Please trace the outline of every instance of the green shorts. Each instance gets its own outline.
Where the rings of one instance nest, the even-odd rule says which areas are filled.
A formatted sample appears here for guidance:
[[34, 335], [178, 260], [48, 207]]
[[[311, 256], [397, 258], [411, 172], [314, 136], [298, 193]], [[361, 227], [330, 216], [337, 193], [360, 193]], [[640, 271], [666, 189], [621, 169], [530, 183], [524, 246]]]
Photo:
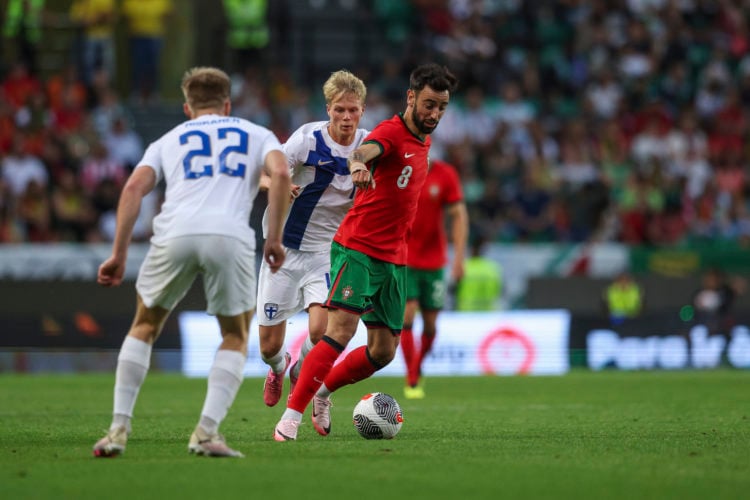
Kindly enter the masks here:
[[362, 321], [369, 327], [379, 328], [383, 327], [388, 328], [395, 334], [399, 334], [403, 326], [403, 320], [406, 298], [406, 266], [393, 264], [370, 257], [363, 253], [346, 248], [334, 241], [331, 250], [331, 270], [332, 282], [326, 303], [326, 307], [342, 309], [361, 315]]
[[440, 310], [444, 308], [445, 302], [446, 288], [444, 278], [444, 270], [441, 268], [437, 270], [425, 270], [409, 267], [407, 270], [407, 300], [418, 300], [420, 309], [425, 310]]

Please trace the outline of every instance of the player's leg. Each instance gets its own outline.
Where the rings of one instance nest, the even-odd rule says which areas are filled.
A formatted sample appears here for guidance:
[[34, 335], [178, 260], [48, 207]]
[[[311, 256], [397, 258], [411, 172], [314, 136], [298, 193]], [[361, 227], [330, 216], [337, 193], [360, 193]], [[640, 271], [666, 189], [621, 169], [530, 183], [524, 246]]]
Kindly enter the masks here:
[[446, 291], [443, 268], [435, 270], [422, 271], [421, 292], [419, 299], [419, 304], [423, 325], [419, 348], [412, 361], [412, 365], [407, 368], [411, 375], [413, 384], [411, 390], [405, 392], [405, 396], [411, 399], [420, 399], [425, 397], [424, 388], [420, 381], [422, 374], [422, 366], [424, 358], [430, 351], [436, 337], [438, 313], [445, 305]]
[[326, 399], [334, 392], [343, 386], [352, 384], [369, 377], [392, 361], [398, 346], [398, 339], [391, 329], [386, 327], [374, 328], [367, 327], [368, 339], [367, 345], [358, 347], [349, 352], [331, 371], [316, 395]]
[[199, 422], [192, 435], [189, 444], [189, 451], [200, 455], [217, 456], [242, 457], [242, 453], [228, 447], [218, 429], [232, 405], [241, 385], [246, 357], [249, 328], [252, 316], [250, 310], [239, 315], [231, 316], [217, 315], [222, 335], [222, 342], [218, 349], [208, 375], [207, 391]]
[[312, 399], [312, 411], [311, 418], [315, 429], [321, 435], [326, 436], [330, 433], [331, 427], [330, 408], [332, 404], [330, 400], [331, 393], [346, 385], [352, 384], [370, 377], [376, 372], [388, 364], [395, 356], [399, 340], [390, 328], [368, 328], [368, 342], [366, 346], [357, 347], [347, 354], [345, 358], [332, 369]]
[[190, 439], [188, 448], [191, 453], [209, 456], [243, 457], [242, 453], [228, 447], [219, 431], [220, 425], [226, 416], [241, 386], [246, 358], [249, 330], [256, 299], [255, 294], [256, 282], [254, 265], [255, 255], [249, 245], [236, 239], [222, 236], [202, 237], [198, 243], [201, 265], [204, 270], [204, 288], [207, 301], [207, 312], [216, 316], [221, 330], [222, 340], [209, 372], [206, 395], [199, 422]]
[[331, 309], [328, 313], [327, 333], [311, 350], [301, 368], [300, 375], [293, 392], [287, 402], [287, 408], [275, 430], [275, 440], [280, 441], [296, 439], [296, 429], [300, 423], [305, 410], [331, 370], [335, 362], [353, 336], [356, 331], [359, 320], [359, 315], [340, 309]]
[[436, 336], [436, 326], [439, 310], [431, 309], [433, 310], [422, 310], [423, 328], [421, 339], [419, 352], [415, 353], [414, 359], [412, 360], [412, 364], [409, 368], [409, 372], [412, 377], [413, 384], [410, 391], [404, 394], [410, 399], [421, 399], [425, 397], [425, 393], [422, 381], [422, 366], [424, 358], [430, 351]]
[[404, 298], [406, 271], [406, 267], [373, 260], [370, 264], [371, 275], [371, 286], [377, 288], [371, 299], [375, 309], [364, 314], [361, 318], [367, 327], [368, 337], [367, 345], [353, 350], [337, 365], [329, 373], [313, 399], [313, 409], [312, 418], [314, 426], [320, 435], [327, 435], [330, 431], [330, 394], [342, 387], [366, 379], [391, 362], [395, 356], [398, 344], [398, 337], [403, 323], [405, 302]]
[[286, 409], [275, 429], [274, 438], [278, 441], [296, 440], [297, 429], [306, 408], [330, 371], [334, 363], [356, 332], [360, 316], [371, 307], [369, 298], [371, 294], [369, 260], [365, 255], [333, 243], [331, 253], [331, 268], [335, 277], [331, 286], [326, 304], [328, 310], [326, 333], [305, 358], [295, 389], [288, 400]]
[[366, 379], [393, 360], [399, 343], [398, 334], [402, 325], [404, 314], [404, 305], [403, 296], [399, 283], [400, 276], [388, 276], [382, 283], [381, 288], [373, 298], [374, 306], [378, 308], [363, 315], [362, 319], [367, 327], [368, 338], [367, 345], [354, 349], [337, 365], [332, 369], [317, 393], [317, 397], [326, 398], [333, 392], [344, 386]]
[[261, 357], [264, 362], [269, 365], [269, 370], [265, 379], [263, 389], [263, 396], [264, 402], [267, 406], [271, 407], [276, 405], [280, 399], [283, 387], [283, 382], [286, 371], [290, 364], [290, 354], [284, 350], [284, 344], [286, 321], [278, 324], [269, 326], [259, 325], [259, 337]]
[[421, 339], [421, 344], [418, 358], [416, 364], [418, 368], [418, 373], [421, 373], [421, 366], [425, 356], [431, 351], [437, 332], [437, 321], [439, 310], [424, 310], [422, 314], [424, 326]]
[[93, 451], [94, 455], [100, 457], [115, 456], [124, 452], [131, 425], [130, 423], [139, 391], [149, 370], [152, 346], [159, 335], [170, 311], [159, 307], [148, 308], [144, 305], [141, 297], [138, 293], [135, 317], [128, 333], [124, 340], [119, 353], [116, 370], [114, 391], [113, 417], [107, 434], [95, 444]]
[[267, 263], [262, 261], [260, 270], [257, 302], [259, 309], [258, 317], [259, 331], [259, 346], [262, 359], [269, 367], [263, 388], [264, 403], [268, 406], [275, 406], [281, 398], [284, 377], [289, 366], [291, 358], [284, 345], [287, 319], [302, 309], [302, 295], [299, 289], [299, 282], [302, 275], [298, 267], [305, 262], [300, 257], [299, 253], [289, 249], [284, 268], [272, 273]]
[[297, 361], [290, 367], [290, 395], [296, 384], [303, 361], [314, 345], [318, 343], [325, 333], [327, 324], [327, 310], [322, 304], [326, 301], [330, 287], [330, 251], [311, 253], [306, 261], [308, 265], [308, 270], [303, 280], [302, 292], [305, 309], [308, 313], [308, 335], [301, 346]]
[[407, 387], [412, 386], [411, 375], [408, 367], [412, 366], [415, 353], [415, 343], [412, 329], [414, 320], [419, 307], [419, 296], [420, 270], [413, 268], [407, 268], [406, 283], [406, 302], [404, 314], [404, 319], [400, 337], [400, 344], [403, 355], [406, 368], [406, 377]]
[[421, 371], [421, 364], [424, 358], [431, 350], [434, 341], [436, 337], [437, 327], [437, 320], [439, 311], [443, 309], [445, 305], [446, 289], [443, 268], [426, 272], [425, 277], [426, 284], [425, 288], [429, 293], [422, 298], [420, 302], [420, 306], [424, 325], [420, 345], [418, 365]]
[[325, 333], [327, 324], [327, 320], [328, 310], [324, 308], [318, 303], [314, 303], [309, 305], [308, 312], [308, 335], [305, 339], [300, 349], [298, 357], [294, 364], [290, 368], [290, 396], [293, 391], [298, 379], [302, 364], [314, 345], [318, 343]]
[[318, 392], [318, 396], [325, 397], [341, 387], [368, 378], [376, 371], [390, 363], [394, 357], [399, 341], [398, 336], [403, 326], [405, 302], [406, 268], [381, 261], [372, 261], [370, 265], [372, 276], [370, 282], [375, 291], [372, 296], [373, 310], [363, 313], [362, 320], [367, 327], [368, 337], [367, 345], [351, 351], [344, 360], [335, 367], [324, 381], [324, 385]]
[[116, 371], [114, 393], [113, 418], [108, 434], [96, 443], [93, 451], [96, 456], [106, 457], [121, 454], [125, 448], [134, 408], [140, 388], [149, 369], [152, 346], [161, 332], [169, 313], [185, 294], [191, 285], [197, 270], [195, 259], [189, 248], [185, 249], [184, 238], [178, 238], [161, 245], [151, 245], [139, 271], [135, 286], [137, 291], [136, 308], [133, 322], [120, 350]]

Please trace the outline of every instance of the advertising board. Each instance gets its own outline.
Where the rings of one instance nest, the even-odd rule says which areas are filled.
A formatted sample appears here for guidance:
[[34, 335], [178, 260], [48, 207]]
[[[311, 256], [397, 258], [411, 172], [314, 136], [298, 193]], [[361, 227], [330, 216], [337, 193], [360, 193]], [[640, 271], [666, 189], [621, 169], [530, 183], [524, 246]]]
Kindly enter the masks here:
[[[438, 319], [438, 334], [431, 352], [425, 360], [422, 371], [427, 375], [561, 375], [569, 371], [568, 336], [570, 320], [568, 312], [563, 310], [541, 310], [480, 313], [443, 312]], [[182, 372], [194, 378], [207, 376], [215, 351], [221, 341], [215, 318], [201, 312], [186, 311], [179, 314], [182, 352]], [[299, 314], [290, 319], [287, 327], [286, 340], [287, 349], [295, 359], [307, 333], [307, 314]], [[253, 321], [251, 329], [248, 358], [245, 368], [245, 376], [264, 376], [269, 368], [261, 360], [257, 342], [258, 334], [257, 322]], [[400, 350], [392, 362], [376, 375], [404, 376], [405, 368]], [[365, 326], [361, 323], [347, 350], [366, 344], [367, 335]], [[417, 337], [422, 328], [418, 320], [413, 327]]]

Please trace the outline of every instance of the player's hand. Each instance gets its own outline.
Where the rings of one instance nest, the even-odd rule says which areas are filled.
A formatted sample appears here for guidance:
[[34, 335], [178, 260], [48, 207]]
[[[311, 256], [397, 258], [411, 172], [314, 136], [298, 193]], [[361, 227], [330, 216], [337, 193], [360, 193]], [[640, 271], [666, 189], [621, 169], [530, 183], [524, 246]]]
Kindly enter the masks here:
[[370, 170], [365, 167], [363, 169], [362, 167], [356, 168], [356, 166], [353, 170], [351, 175], [354, 186], [360, 189], [366, 190], [371, 187], [374, 189], [376, 185], [375, 181], [371, 174]]
[[271, 243], [267, 241], [264, 245], [264, 261], [268, 264], [271, 271], [273, 273], [277, 272], [282, 266], [285, 259], [285, 251], [283, 245], [280, 243]]
[[106, 287], [113, 287], [118, 286], [121, 284], [125, 269], [125, 260], [111, 256], [101, 264], [98, 270], [97, 279], [97, 283]]
[[451, 269], [451, 278], [453, 282], [458, 282], [463, 278], [465, 270], [463, 261], [458, 262], [454, 262]]
[[297, 198], [298, 198], [302, 191], [302, 187], [299, 185], [292, 184], [291, 193], [291, 201], [293, 201]]

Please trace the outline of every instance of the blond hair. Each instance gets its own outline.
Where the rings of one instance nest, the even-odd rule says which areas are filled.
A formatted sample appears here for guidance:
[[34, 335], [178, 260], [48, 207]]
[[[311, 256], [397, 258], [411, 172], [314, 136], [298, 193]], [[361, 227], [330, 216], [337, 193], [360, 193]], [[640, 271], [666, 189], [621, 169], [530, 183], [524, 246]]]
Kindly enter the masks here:
[[209, 109], [219, 109], [230, 97], [231, 85], [231, 81], [228, 75], [223, 71], [217, 68], [209, 67], [195, 67], [186, 71], [182, 79], [181, 88], [187, 104], [193, 111]]
[[367, 91], [365, 84], [360, 79], [350, 72], [346, 70], [341, 70], [333, 72], [323, 86], [323, 93], [327, 104], [330, 104], [343, 95], [347, 93], [353, 93], [364, 105]]

